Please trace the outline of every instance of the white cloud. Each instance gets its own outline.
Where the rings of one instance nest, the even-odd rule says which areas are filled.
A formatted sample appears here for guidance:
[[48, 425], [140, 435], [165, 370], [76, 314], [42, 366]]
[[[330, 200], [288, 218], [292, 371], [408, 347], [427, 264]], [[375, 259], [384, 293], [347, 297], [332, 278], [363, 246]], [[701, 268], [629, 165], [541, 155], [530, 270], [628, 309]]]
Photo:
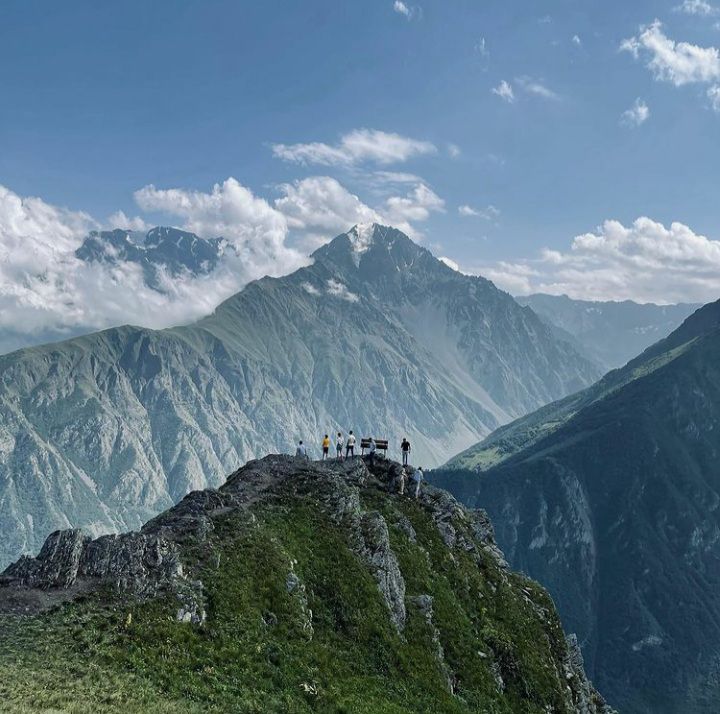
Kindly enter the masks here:
[[401, 14], [409, 18], [411, 17], [411, 11], [409, 7], [405, 3], [400, 0], [396, 0], [393, 4], [393, 10], [397, 13]]
[[359, 297], [355, 294], [349, 291], [349, 289], [342, 283], [334, 279], [329, 279], [327, 282], [327, 293], [332, 296], [340, 298], [354, 303], [359, 301]]
[[447, 149], [448, 147], [448, 153], [452, 158], [456, 158], [460, 156], [462, 152], [459, 146], [453, 143], [449, 143]]
[[235, 249], [243, 268], [242, 272], [249, 280], [264, 274], [280, 275], [303, 264], [304, 258], [301, 254], [285, 245], [288, 227], [285, 215], [231, 177], [221, 184], [216, 184], [209, 193], [179, 189], [158, 189], [151, 185], [134, 192], [135, 200], [144, 212], [155, 212], [181, 219], [183, 228], [205, 238], [224, 236]]
[[512, 87], [506, 80], [502, 80], [499, 85], [491, 90], [493, 94], [495, 94], [504, 100], [510, 103], [514, 102], [515, 98], [514, 91]]
[[335, 179], [327, 176], [315, 176], [279, 186], [284, 196], [275, 200], [275, 208], [285, 216], [290, 228], [303, 233], [306, 246], [310, 248], [316, 247], [355, 224], [360, 223], [382, 222], [380, 214], [365, 204], [355, 195], [351, 193]]
[[621, 114], [621, 123], [627, 126], [638, 127], [642, 125], [649, 118], [650, 114], [649, 108], [645, 102], [639, 98], [635, 100], [635, 101], [632, 107]]
[[714, 85], [708, 89], [707, 94], [709, 100], [714, 111], [720, 113], [720, 85]]
[[413, 139], [398, 134], [363, 128], [354, 130], [342, 136], [338, 144], [331, 145], [320, 142], [289, 144], [274, 144], [272, 148], [274, 156], [283, 160], [303, 164], [318, 164], [330, 166], [340, 165], [351, 166], [366, 162], [373, 162], [383, 165], [405, 162], [413, 157], [436, 153], [437, 148], [430, 142]]
[[572, 43], [579, 47], [580, 46], [582, 46], [582, 41], [579, 35], [575, 34], [572, 38]]
[[712, 83], [720, 80], [720, 51], [714, 47], [702, 47], [685, 42], [676, 42], [665, 35], [660, 21], [656, 20], [649, 25], [641, 28], [638, 35], [624, 41], [620, 49], [631, 53], [636, 59], [644, 57], [649, 68], [656, 80], [668, 82], [678, 87], [692, 83]]
[[[0, 331], [7, 330], [28, 335], [98, 329], [131, 321], [149, 327], [162, 327], [196, 319], [211, 312], [220, 302], [236, 292], [247, 282], [266, 274], [283, 274], [307, 262], [305, 257], [283, 245], [288, 230], [285, 217], [231, 178], [208, 194], [175, 189], [163, 191], [148, 186], [137, 193], [138, 202], [147, 210], [161, 210], [165, 215], [181, 216], [185, 228], [206, 237], [224, 234], [234, 249], [227, 250], [219, 267], [209, 275], [198, 277], [190, 275], [159, 275], [163, 293], [146, 286], [142, 268], [135, 263], [104, 264], [83, 262], [74, 255], [89, 231], [103, 227], [88, 214], [55, 207], [38, 198], [23, 198], [0, 185]], [[113, 216], [129, 227], [139, 227], [139, 223], [118, 213]]]
[[544, 250], [539, 259], [481, 266], [478, 271], [495, 281], [499, 286], [515, 294], [538, 292], [568, 295], [573, 298], [599, 300], [617, 300], [630, 299], [642, 302], [670, 303], [684, 301], [704, 302], [717, 299], [720, 294], [720, 242], [695, 233], [687, 226], [676, 222], [667, 227], [644, 216], [627, 227], [616, 221], [607, 221], [594, 232], [575, 237], [569, 251]]
[[559, 95], [550, 89], [540, 81], [524, 76], [516, 79], [517, 84], [527, 93], [533, 95], [546, 99], [555, 100], [559, 99]]
[[383, 212], [388, 222], [392, 225], [402, 225], [407, 223], [427, 220], [431, 212], [443, 212], [445, 203], [433, 190], [423, 183], [417, 185], [403, 197], [395, 196], [389, 198], [385, 203]]
[[720, 10], [705, 0], [684, 0], [684, 2], [675, 8], [676, 11], [685, 13], [691, 15], [696, 15], [706, 17], [717, 16], [720, 12]]
[[468, 217], [479, 217], [489, 221], [497, 219], [500, 214], [500, 210], [493, 205], [489, 205], [483, 209], [476, 209], [468, 205], [460, 205], [458, 208], [458, 212], [461, 216]]
[[308, 282], [302, 282], [301, 286], [307, 293], [314, 296], [318, 296], [322, 294], [321, 291]]
[[423, 179], [415, 174], [404, 172], [382, 171], [376, 171], [372, 173], [372, 179], [371, 183], [383, 185], [393, 184], [422, 183]]
[[130, 218], [123, 211], [119, 210], [107, 217], [107, 219], [105, 223], [108, 229], [113, 229], [117, 228], [134, 231], [147, 231], [152, 227], [144, 219], [138, 216]]
[[481, 37], [479, 41], [475, 44], [475, 49], [481, 57], [485, 58], [489, 58], [490, 54], [485, 37]]
[[460, 272], [460, 267], [458, 263], [446, 256], [442, 256], [438, 258], [438, 259], [449, 267], [456, 272]]

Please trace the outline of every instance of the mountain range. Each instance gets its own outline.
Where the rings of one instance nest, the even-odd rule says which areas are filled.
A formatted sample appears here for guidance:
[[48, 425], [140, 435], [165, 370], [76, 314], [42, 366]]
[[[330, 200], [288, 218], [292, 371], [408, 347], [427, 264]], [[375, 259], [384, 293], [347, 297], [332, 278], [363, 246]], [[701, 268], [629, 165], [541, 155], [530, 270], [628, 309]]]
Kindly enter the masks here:
[[159, 291], [163, 291], [163, 273], [171, 279], [185, 273], [195, 276], [211, 273], [217, 265], [224, 250], [228, 248], [227, 242], [222, 238], [202, 239], [192, 233], [170, 227], [155, 227], [144, 234], [136, 231], [117, 229], [109, 231], [92, 231], [75, 253], [76, 257], [88, 263], [99, 263], [116, 264], [124, 262], [137, 264], [142, 268], [147, 286]]
[[[356, 227], [314, 252], [313, 264], [283, 278], [256, 280], [196, 324], [158, 331], [126, 326], [0, 356], [0, 565], [39, 547], [49, 531], [82, 525], [93, 534], [135, 528], [194, 489], [217, 485], [238, 463], [267, 452], [290, 450], [303, 438], [314, 452], [323, 434], [354, 429], [357, 434], [389, 438], [394, 445], [405, 435], [411, 440], [415, 462], [436, 466], [509, 420], [592, 383], [599, 375], [596, 366], [558, 338], [541, 319], [486, 280], [455, 272], [399, 231], [375, 224]], [[135, 255], [128, 236], [112, 233], [118, 247]], [[155, 242], [146, 238], [142, 261]], [[189, 234], [174, 233], [180, 240], [193, 240]], [[166, 235], [160, 228], [147, 236]]]
[[572, 299], [565, 295], [558, 296], [538, 293], [532, 295], [515, 297], [520, 304], [528, 306], [557, 330], [558, 337], [572, 343], [583, 354], [607, 371], [623, 366], [651, 345], [668, 335], [702, 305], [696, 304], [658, 305], [649, 303], [642, 304], [631, 301], [589, 301]]
[[696, 311], [673, 333], [591, 387], [503, 427], [454, 459], [433, 479], [469, 504], [484, 504], [495, 522], [499, 541], [512, 565], [542, 582], [552, 593], [567, 629], [578, 633], [589, 673], [615, 706], [633, 714], [697, 714], [717, 711], [720, 694], [720, 368], [720, 305], [718, 301]]

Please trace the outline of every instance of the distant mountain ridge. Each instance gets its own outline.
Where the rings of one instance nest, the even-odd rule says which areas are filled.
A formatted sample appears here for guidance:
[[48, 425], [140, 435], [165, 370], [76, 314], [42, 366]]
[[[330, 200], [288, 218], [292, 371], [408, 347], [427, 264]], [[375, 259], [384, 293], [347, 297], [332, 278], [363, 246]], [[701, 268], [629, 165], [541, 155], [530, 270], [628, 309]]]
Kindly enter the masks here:
[[554, 596], [566, 628], [578, 633], [590, 674], [619, 710], [633, 714], [701, 714], [717, 710], [720, 692], [717, 674], [720, 663], [720, 319], [720, 301], [699, 309], [667, 338], [655, 344], [622, 369], [610, 373], [596, 385], [505, 426], [434, 474], [434, 481], [470, 505], [483, 504], [495, 522], [499, 541], [512, 565], [542, 582]]
[[[155, 227], [146, 232], [123, 229], [90, 232], [75, 253], [76, 258], [89, 265], [98, 264], [111, 269], [126, 266], [137, 266], [141, 268], [144, 284], [158, 293], [167, 293], [173, 281], [179, 278], [197, 278], [210, 275], [218, 266], [226, 251], [235, 249], [223, 238], [202, 239], [193, 233], [170, 227]], [[68, 339], [94, 331], [86, 325], [74, 324], [47, 328], [32, 333], [19, 328], [0, 327], [0, 355], [19, 349]]]
[[579, 351], [602, 367], [606, 371], [621, 367], [648, 347], [672, 332], [691, 314], [702, 306], [698, 304], [684, 304], [668, 305], [642, 304], [631, 301], [598, 301], [576, 300], [564, 295], [533, 294], [528, 296], [517, 296], [516, 300], [521, 304], [531, 307], [539, 316], [557, 329], [558, 337], [572, 343]]
[[163, 291], [161, 273], [165, 271], [169, 277], [176, 277], [184, 272], [195, 276], [211, 273], [216, 267], [223, 252], [228, 246], [224, 238], [203, 239], [192, 233], [171, 227], [155, 227], [144, 234], [136, 231], [117, 229], [109, 231], [92, 231], [75, 253], [78, 258], [86, 262], [94, 262], [112, 264], [127, 262], [137, 264], [142, 267], [146, 284], [154, 289]]
[[0, 564], [37, 548], [52, 529], [85, 526], [92, 534], [135, 527], [195, 489], [215, 485], [238, 464], [263, 452], [290, 450], [300, 437], [313, 447], [322, 434], [347, 429], [392, 439], [410, 437], [416, 462], [434, 466], [510, 419], [591, 383], [598, 375], [596, 368], [555, 337], [535, 314], [483, 279], [456, 273], [397, 230], [374, 225], [356, 227], [315, 252], [313, 264], [283, 278], [256, 280], [197, 324], [158, 331], [126, 326], [0, 357]]

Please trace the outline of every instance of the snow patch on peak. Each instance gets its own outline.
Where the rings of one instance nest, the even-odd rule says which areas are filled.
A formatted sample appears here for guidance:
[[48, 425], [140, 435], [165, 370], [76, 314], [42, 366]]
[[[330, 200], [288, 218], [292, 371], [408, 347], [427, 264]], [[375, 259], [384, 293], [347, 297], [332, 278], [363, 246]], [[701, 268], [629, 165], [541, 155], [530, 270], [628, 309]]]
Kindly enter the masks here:
[[353, 252], [354, 262], [359, 265], [360, 256], [368, 250], [372, 244], [376, 227], [376, 223], [359, 223], [352, 228], [347, 234], [350, 241]]

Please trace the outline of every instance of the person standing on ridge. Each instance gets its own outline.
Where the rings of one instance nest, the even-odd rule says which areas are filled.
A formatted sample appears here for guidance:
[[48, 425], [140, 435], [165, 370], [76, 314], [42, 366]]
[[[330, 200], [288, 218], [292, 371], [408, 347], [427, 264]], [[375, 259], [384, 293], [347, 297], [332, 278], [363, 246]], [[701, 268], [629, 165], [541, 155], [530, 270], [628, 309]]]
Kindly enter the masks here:
[[342, 451], [343, 453], [343, 448], [344, 442], [343, 437], [341, 432], [338, 432], [336, 440], [336, 448], [337, 460], [342, 460], [343, 456]]
[[422, 467], [418, 467], [413, 473], [411, 477], [415, 484], [415, 491], [414, 495], [415, 499], [419, 498], [421, 488], [421, 484], [424, 478]]
[[346, 447], [346, 459], [350, 456], [354, 457], [354, 450], [356, 439], [354, 435], [352, 430], [350, 430], [347, 440]]
[[326, 460], [328, 458], [330, 445], [330, 439], [328, 434], [325, 434], [322, 443], [322, 460]]
[[299, 457], [307, 459], [308, 457], [306, 448], [304, 445], [302, 440], [300, 440], [296, 449], [296, 457]]
[[368, 447], [369, 453], [369, 464], [374, 467], [375, 461], [375, 455], [377, 447], [376, 443], [373, 437], [370, 437], [370, 442]]
[[409, 441], [405, 438], [403, 438], [401, 445], [402, 458], [402, 462], [403, 466], [408, 466], [409, 453], [411, 449]]

